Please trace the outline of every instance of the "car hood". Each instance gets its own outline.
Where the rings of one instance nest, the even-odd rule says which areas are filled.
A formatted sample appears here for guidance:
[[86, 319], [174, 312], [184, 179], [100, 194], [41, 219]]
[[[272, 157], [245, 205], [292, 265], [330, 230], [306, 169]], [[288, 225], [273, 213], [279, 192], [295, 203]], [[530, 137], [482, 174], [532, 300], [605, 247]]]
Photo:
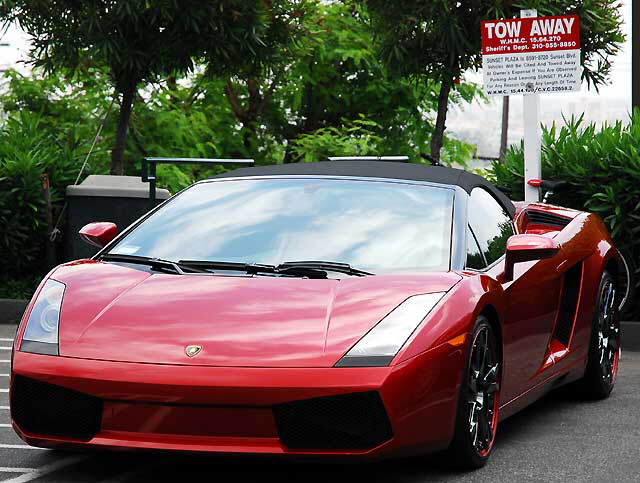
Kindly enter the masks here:
[[[331, 367], [363, 335], [389, 312], [411, 295], [449, 290], [461, 278], [453, 273], [433, 273], [409, 275], [383, 275], [367, 277], [346, 277], [340, 280], [258, 276], [179, 275], [154, 273], [111, 263], [80, 261], [60, 267], [51, 277], [66, 284], [60, 320], [59, 348], [61, 356], [144, 363], [247, 367]], [[201, 346], [200, 352], [192, 358], [186, 355], [186, 346]]]

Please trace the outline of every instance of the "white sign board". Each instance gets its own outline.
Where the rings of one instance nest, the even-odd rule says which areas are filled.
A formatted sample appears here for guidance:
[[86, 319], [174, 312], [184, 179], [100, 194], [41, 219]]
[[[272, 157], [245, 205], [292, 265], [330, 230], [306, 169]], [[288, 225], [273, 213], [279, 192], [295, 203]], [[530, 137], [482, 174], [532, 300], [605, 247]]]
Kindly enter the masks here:
[[550, 17], [532, 17], [506, 20], [484, 21], [481, 26], [482, 40], [484, 90], [487, 95], [503, 96], [508, 95], [544, 93], [576, 91], [580, 89], [581, 77], [579, 16], [574, 15]]

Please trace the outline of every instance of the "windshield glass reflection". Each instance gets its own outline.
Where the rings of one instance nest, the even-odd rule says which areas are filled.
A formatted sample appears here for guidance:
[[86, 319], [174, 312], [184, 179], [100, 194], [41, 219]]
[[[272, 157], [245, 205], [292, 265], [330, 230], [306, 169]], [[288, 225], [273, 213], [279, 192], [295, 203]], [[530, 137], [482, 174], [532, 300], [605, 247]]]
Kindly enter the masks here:
[[449, 266], [453, 189], [396, 182], [332, 179], [282, 178], [226, 180], [197, 184], [177, 196], [135, 229], [112, 249], [110, 253], [155, 257], [171, 260], [204, 260], [272, 264], [298, 260], [319, 260], [347, 263], [354, 267], [374, 271], [418, 269], [423, 270], [446, 270]]

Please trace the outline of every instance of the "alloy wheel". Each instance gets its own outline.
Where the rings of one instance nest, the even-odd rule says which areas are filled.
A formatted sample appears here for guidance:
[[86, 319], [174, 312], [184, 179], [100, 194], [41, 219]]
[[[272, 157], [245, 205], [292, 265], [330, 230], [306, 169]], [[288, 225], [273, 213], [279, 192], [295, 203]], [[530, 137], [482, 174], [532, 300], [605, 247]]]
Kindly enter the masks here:
[[615, 287], [613, 281], [607, 280], [602, 287], [600, 295], [600, 306], [598, 309], [598, 351], [599, 361], [603, 382], [609, 386], [613, 385], [617, 372], [620, 350], [620, 325], [615, 305], [616, 293]]
[[469, 429], [471, 444], [479, 456], [484, 457], [489, 453], [493, 444], [497, 422], [498, 410], [499, 382], [499, 367], [495, 340], [488, 326], [483, 328], [476, 335], [473, 343], [470, 361], [468, 383]]

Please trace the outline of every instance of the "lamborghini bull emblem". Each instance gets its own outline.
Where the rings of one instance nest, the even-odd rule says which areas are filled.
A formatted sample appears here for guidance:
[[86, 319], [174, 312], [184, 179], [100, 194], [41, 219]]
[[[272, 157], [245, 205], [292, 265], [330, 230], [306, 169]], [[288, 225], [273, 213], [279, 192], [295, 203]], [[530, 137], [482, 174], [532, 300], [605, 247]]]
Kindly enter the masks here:
[[188, 357], [193, 357], [200, 353], [202, 349], [202, 345], [190, 345], [185, 348], [185, 352]]

